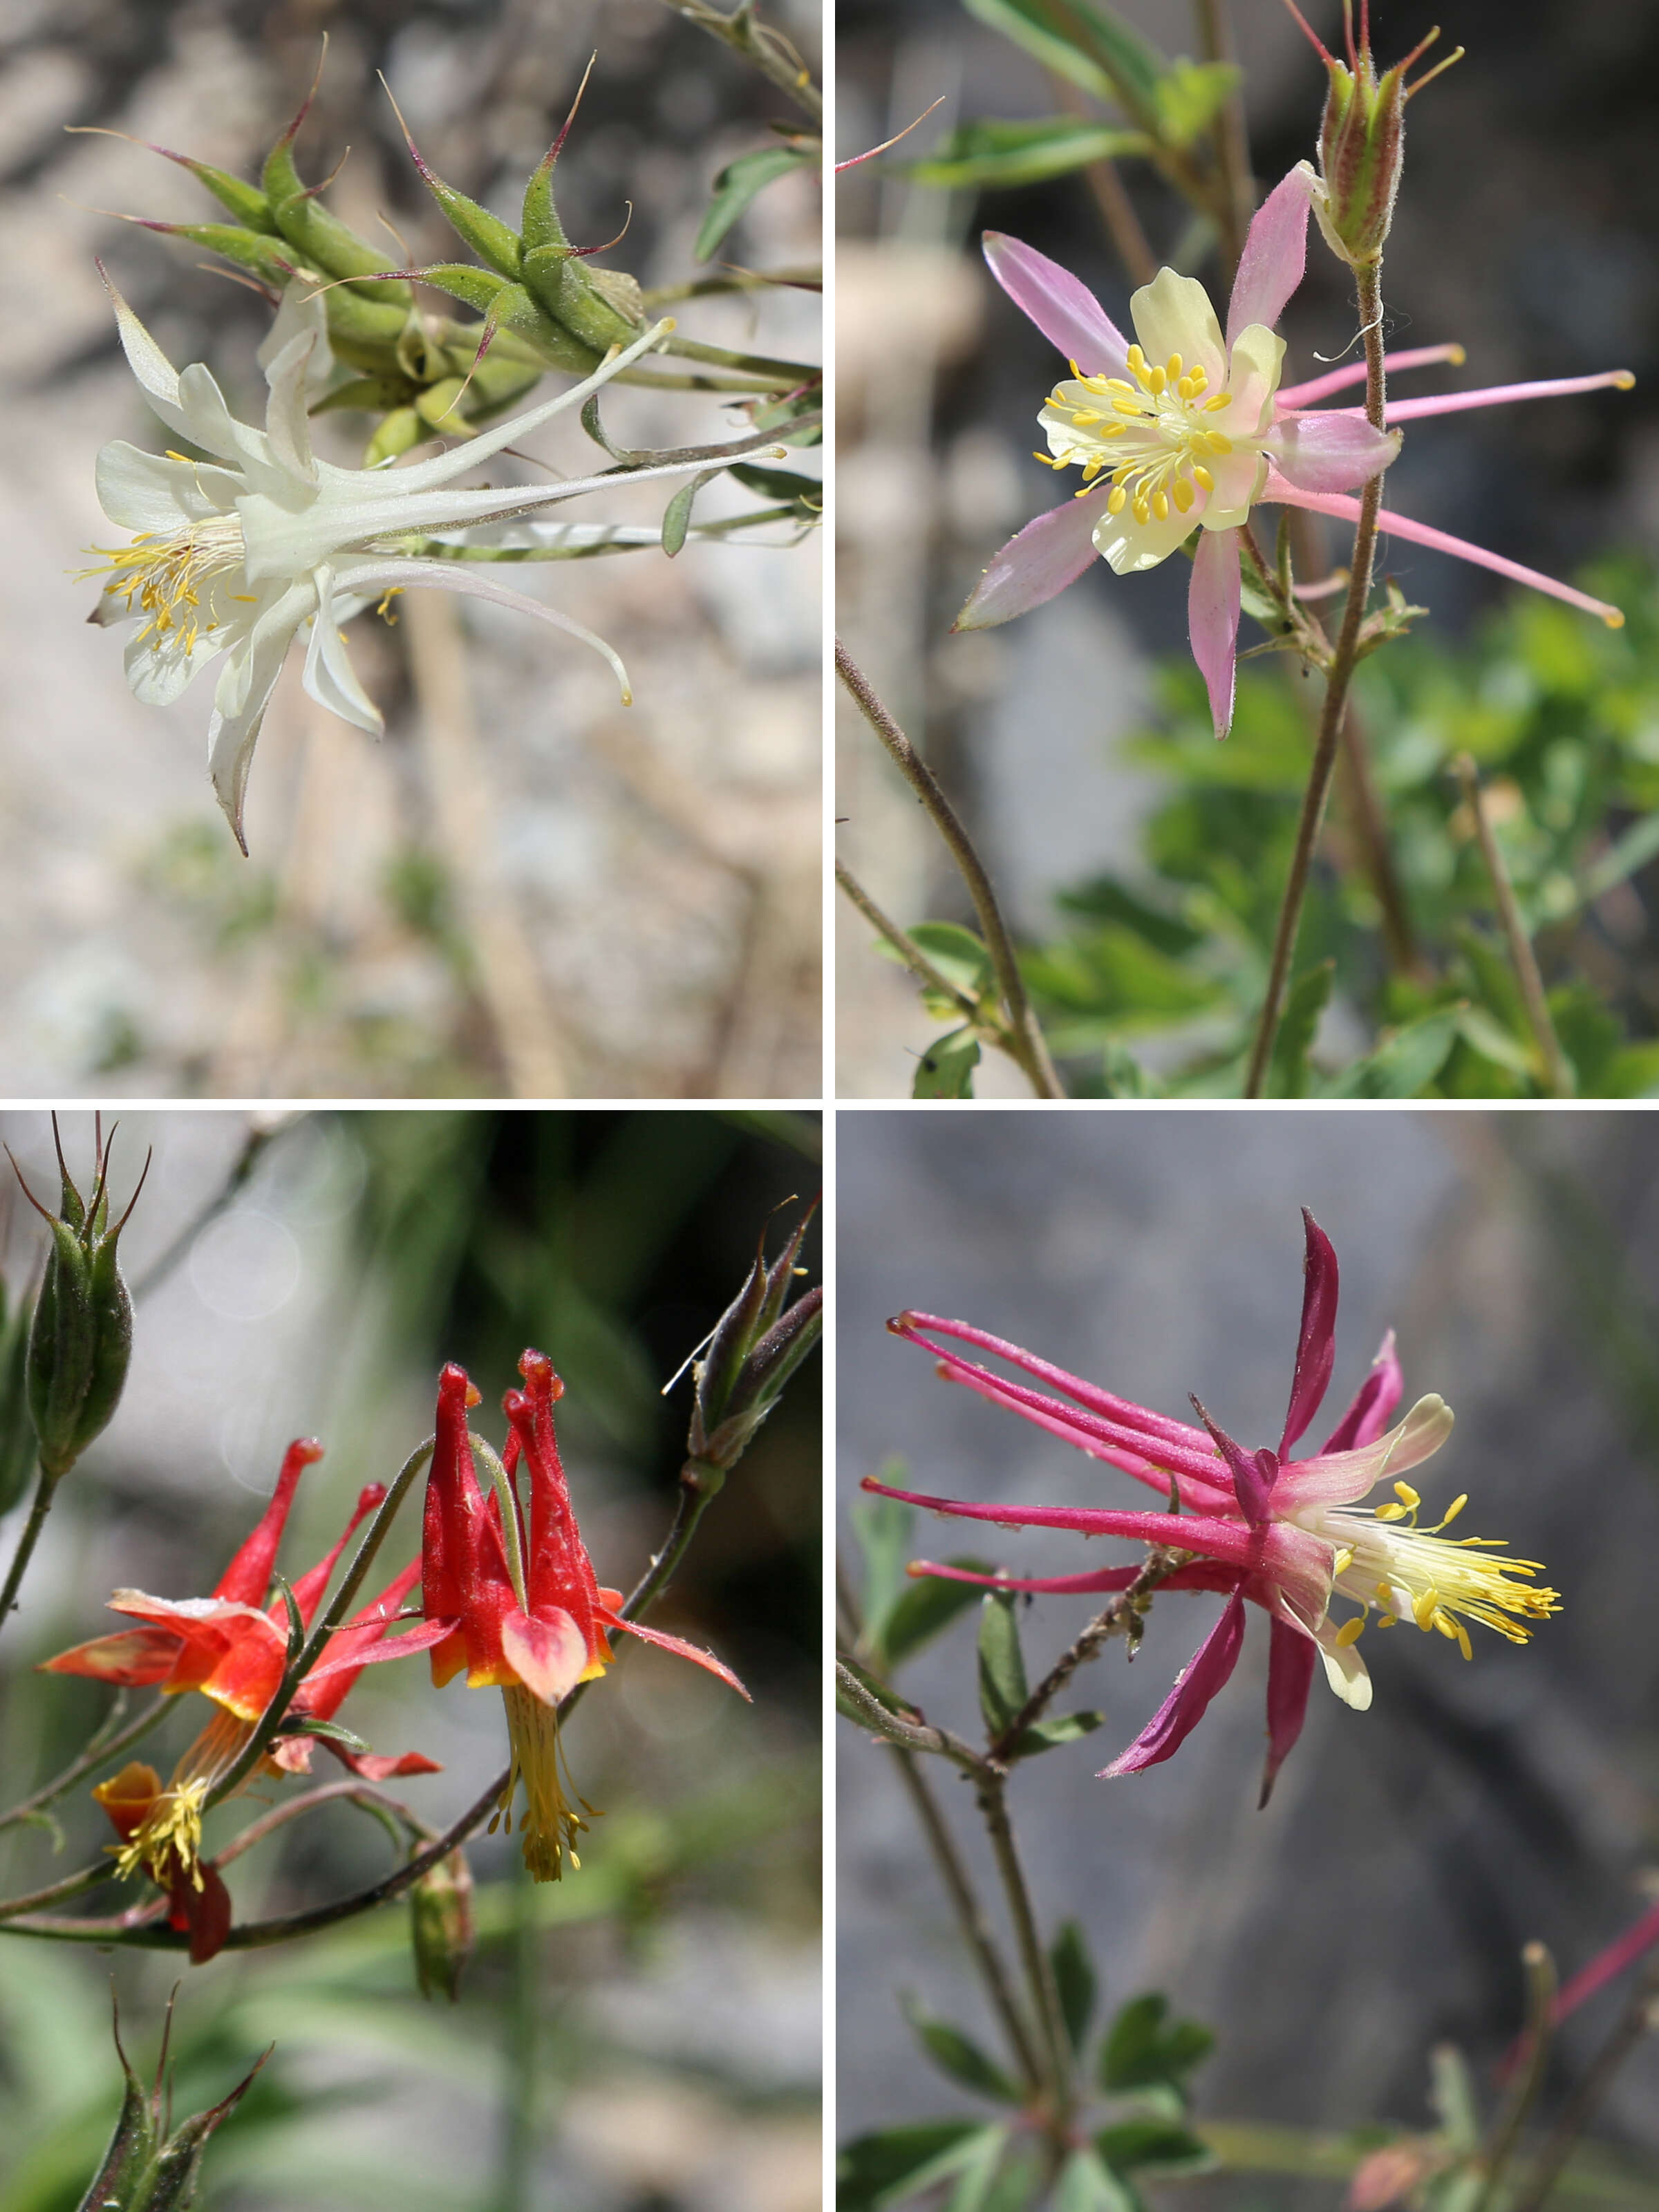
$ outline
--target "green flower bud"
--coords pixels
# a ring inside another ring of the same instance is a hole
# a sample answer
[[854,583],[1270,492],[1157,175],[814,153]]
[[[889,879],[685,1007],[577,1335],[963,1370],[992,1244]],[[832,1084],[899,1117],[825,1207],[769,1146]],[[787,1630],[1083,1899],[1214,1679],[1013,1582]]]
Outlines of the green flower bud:
[[8,1292],[4,1283],[0,1281],[0,1516],[9,1510],[22,1495],[36,1459],[36,1442],[28,1406],[27,1381],[27,1352],[32,1310],[27,1299]]
[[1405,83],[1406,73],[1440,34],[1434,30],[1403,60],[1378,76],[1369,41],[1369,5],[1363,0],[1359,34],[1356,40],[1351,0],[1344,0],[1348,61],[1332,56],[1310,30],[1330,80],[1321,128],[1321,173],[1312,203],[1322,233],[1334,253],[1357,269],[1379,262],[1389,229],[1401,171],[1405,111],[1407,100],[1462,54],[1460,47],[1411,88]]
[[245,2094],[270,2052],[264,2053],[246,2076],[222,2101],[170,2132],[164,2114],[162,2077],[167,2045],[165,2033],[155,2085],[147,2090],[134,2074],[120,2041],[118,2016],[114,2039],[125,2080],[124,2099],[114,2132],[99,2169],[80,2202],[77,2212],[185,2212],[194,2199],[206,2142]]
[[788,1380],[817,1342],[822,1328],[823,1287],[816,1287],[792,1306],[786,1304],[797,1273],[796,1261],[816,1204],[798,1224],[778,1259],[768,1267],[763,1245],[744,1284],[710,1335],[705,1356],[695,1367],[696,1392],[688,1445],[689,1457],[701,1468],[722,1476],[733,1466],[781,1395]]
[[141,1193],[149,1159],[126,1212],[112,1229],[108,1225],[107,1151],[99,1131],[94,1163],[96,1180],[89,1205],[82,1200],[58,1150],[62,1181],[61,1215],[54,1218],[35,1199],[16,1170],[26,1195],[50,1227],[52,1243],[30,1330],[26,1362],[27,1395],[43,1472],[54,1481],[61,1478],[112,1418],[124,1387],[131,1355],[131,1303],[118,1263],[118,1243]]
[[473,1882],[465,1850],[459,1847],[421,1876],[410,1892],[412,1941],[417,1984],[422,1996],[429,2000],[441,1994],[453,2002],[459,2000],[460,1978],[474,1949]]

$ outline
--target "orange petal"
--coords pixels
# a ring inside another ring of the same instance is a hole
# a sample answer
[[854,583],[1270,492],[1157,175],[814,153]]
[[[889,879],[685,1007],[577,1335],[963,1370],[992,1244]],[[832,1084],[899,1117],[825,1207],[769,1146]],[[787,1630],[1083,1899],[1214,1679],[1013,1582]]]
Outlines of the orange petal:
[[552,1608],[535,1618],[514,1611],[501,1624],[502,1651],[526,1688],[544,1703],[554,1706],[583,1676],[590,1662],[586,1644],[574,1620],[561,1608]]

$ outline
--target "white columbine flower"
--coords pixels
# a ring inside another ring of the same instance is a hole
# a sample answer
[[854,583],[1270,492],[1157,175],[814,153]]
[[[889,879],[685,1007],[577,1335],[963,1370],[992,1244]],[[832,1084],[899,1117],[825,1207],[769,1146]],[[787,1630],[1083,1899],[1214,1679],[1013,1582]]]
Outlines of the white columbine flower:
[[[398,549],[411,534],[453,530],[536,509],[594,488],[601,478],[490,491],[455,488],[453,481],[560,411],[574,406],[654,345],[673,325],[660,321],[572,389],[426,462],[368,470],[342,469],[313,456],[307,411],[307,380],[327,355],[321,300],[291,287],[261,357],[270,391],[263,432],[235,419],[210,371],[198,362],[177,374],[136,316],[111,286],[123,349],[155,413],[215,460],[153,455],[118,440],[100,450],[95,475],[104,514],[135,538],[86,573],[110,577],[91,619],[101,624],[137,620],[125,655],[128,683],[145,703],[171,702],[207,662],[223,654],[209,732],[210,771],[220,803],[245,854],[242,815],[246,779],[263,717],[289,646],[306,634],[305,689],[318,702],[356,726],[378,734],[384,719],[358,683],[339,626],[388,591],[421,585],[472,594],[529,614],[583,641],[608,659],[629,702],[627,672],[609,644],[566,616],[455,561],[420,559]],[[630,477],[684,473],[683,464],[629,471]]]

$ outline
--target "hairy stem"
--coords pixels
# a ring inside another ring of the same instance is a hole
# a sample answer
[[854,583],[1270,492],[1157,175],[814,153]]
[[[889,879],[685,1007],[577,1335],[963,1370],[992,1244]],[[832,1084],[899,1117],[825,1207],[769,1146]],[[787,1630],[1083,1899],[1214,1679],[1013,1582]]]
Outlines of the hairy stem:
[[836,650],[837,673],[890,757],[926,807],[964,880],[976,913],[1007,1013],[1010,1051],[1039,1097],[1062,1097],[1065,1094],[1024,988],[1013,949],[988,878],[969,837],[933,775],[837,638]]
[[943,975],[912,938],[889,918],[840,860],[836,863],[836,882],[855,908],[899,954],[914,975],[930,990],[950,1000],[966,1020],[975,1020],[978,1012],[973,1000]]
[[[1273,946],[1267,988],[1243,1093],[1250,1099],[1261,1097],[1291,968],[1312,860],[1330,791],[1370,586],[1381,494],[1381,474],[1368,480],[1362,491],[1344,617],[1329,671],[1322,715]],[[1379,432],[1384,428],[1386,399],[1380,269],[1375,264],[1356,270],[1357,294],[1366,358],[1366,414]]]
[[1046,2084],[1052,2100],[1052,2120],[1056,2130],[1064,2128],[1073,2106],[1072,2052],[1050,1960],[1040,1938],[1030,1893],[1020,1861],[1006,1802],[1006,1775],[988,1763],[981,1763],[975,1778],[977,1800],[987,1826],[1010,1914],[1034,2012],[1040,2024],[1044,2048]]
[[51,1507],[56,1481],[41,1466],[29,1512],[0,1595],[0,1632],[16,1606],[19,1591]]
[[1028,1729],[1034,1725],[1075,1671],[1083,1664],[1095,1658],[1110,1638],[1127,1632],[1137,1619],[1142,1601],[1173,1571],[1178,1560],[1173,1556],[1157,1549],[1151,1553],[1134,1582],[1114,1597],[1085,1628],[1030,1695],[1024,1707],[987,1747],[989,1759],[1004,1765]]
[[172,1700],[161,1696],[134,1720],[108,1734],[112,1723],[118,1723],[124,1709],[125,1693],[119,1694],[103,1723],[76,1760],[52,1781],[0,1815],[0,1831],[24,1820],[64,1794],[95,1766],[140,1741],[162,1719]]

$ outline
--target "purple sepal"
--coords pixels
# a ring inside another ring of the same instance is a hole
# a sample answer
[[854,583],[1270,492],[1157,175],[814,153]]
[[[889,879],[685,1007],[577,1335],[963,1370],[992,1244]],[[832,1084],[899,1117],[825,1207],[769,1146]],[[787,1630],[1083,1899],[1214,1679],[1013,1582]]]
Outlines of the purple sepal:
[[1307,1208],[1302,1208],[1307,1244],[1304,1257],[1304,1297],[1291,1396],[1279,1452],[1284,1456],[1311,1423],[1328,1388],[1334,1358],[1334,1334],[1339,1286],[1338,1262],[1332,1245]]
[[1229,1468],[1239,1510],[1249,1527],[1257,1528],[1268,1516],[1270,1493],[1279,1468],[1279,1456],[1267,1448],[1249,1454],[1216,1425],[1194,1395],[1190,1400]]
[[1276,1616],[1272,1620],[1267,1699],[1267,1748],[1258,1809],[1267,1807],[1280,1765],[1300,1736],[1318,1655],[1314,1641]]
[[1170,1758],[1200,1721],[1213,1697],[1230,1678],[1239,1656],[1244,1630],[1244,1598],[1235,1591],[1212,1629],[1156,1715],[1130,1746],[1097,1778],[1109,1778],[1143,1770]]

